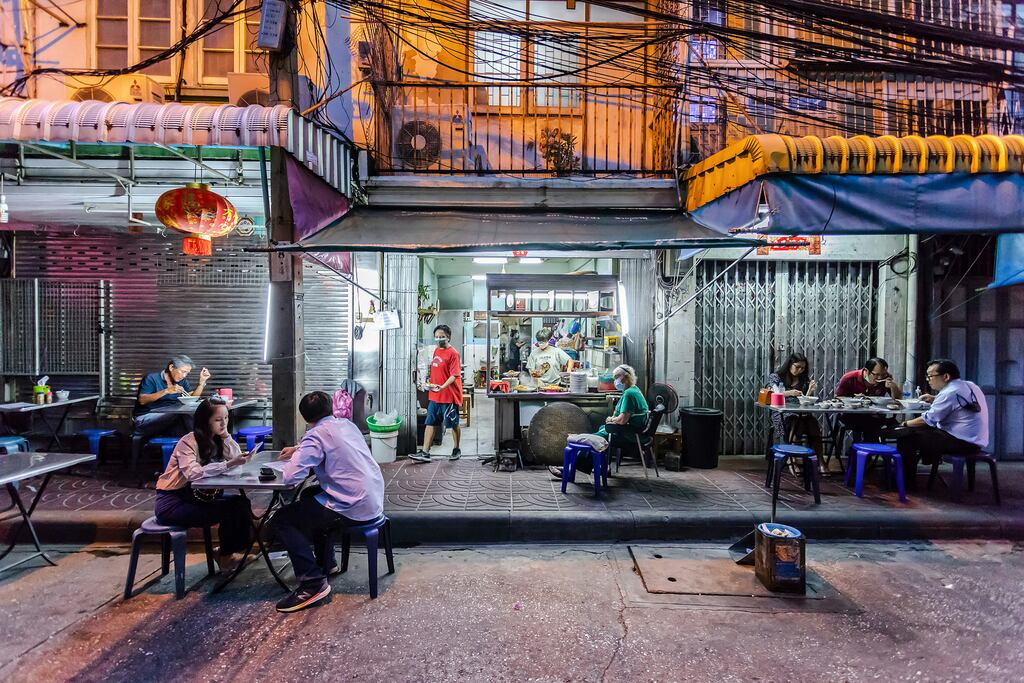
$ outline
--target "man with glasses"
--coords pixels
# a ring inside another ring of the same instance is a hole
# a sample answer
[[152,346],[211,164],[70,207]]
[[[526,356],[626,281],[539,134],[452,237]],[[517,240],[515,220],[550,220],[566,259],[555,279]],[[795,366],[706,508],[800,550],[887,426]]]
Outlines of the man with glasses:
[[898,433],[897,443],[902,459],[907,482],[914,482],[919,459],[929,465],[940,460],[943,455],[961,455],[973,453],[988,447],[988,413],[986,399],[982,391],[975,383],[961,379],[959,368],[951,359],[936,359],[928,362],[926,378],[933,393],[922,395],[921,399],[932,404],[927,412],[904,423]]
[[[894,400],[901,397],[901,386],[889,373],[887,360],[875,357],[868,359],[862,368],[845,373],[841,378],[835,389],[835,397],[853,397],[859,395],[871,397],[879,397],[890,395]],[[878,441],[882,428],[896,426],[896,421],[891,418],[885,418],[869,415],[847,414],[840,415],[840,422],[850,430],[860,435],[856,438],[860,440]]]

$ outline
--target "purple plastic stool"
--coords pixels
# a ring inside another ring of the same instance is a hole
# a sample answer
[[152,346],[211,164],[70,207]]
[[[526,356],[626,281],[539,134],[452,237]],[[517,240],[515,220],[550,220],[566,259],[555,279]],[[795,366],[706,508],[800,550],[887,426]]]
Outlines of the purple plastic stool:
[[900,502],[906,503],[906,495],[902,464],[902,457],[894,445],[875,443],[854,443],[851,448],[851,454],[852,462],[848,463],[845,485],[850,486],[851,476],[855,476],[855,494],[858,498],[863,496],[863,488],[866,463],[870,456],[876,456],[882,458],[885,463],[887,485],[890,480],[891,473],[890,468],[895,469],[895,476]]
[[609,486],[607,482],[609,463],[605,456],[607,451],[603,452],[597,450],[587,443],[569,442],[564,450],[561,485],[561,493],[566,493],[567,483],[575,482],[576,468],[576,461],[579,455],[588,451],[593,454],[594,469],[593,469],[595,497],[601,497],[602,483],[605,488]]

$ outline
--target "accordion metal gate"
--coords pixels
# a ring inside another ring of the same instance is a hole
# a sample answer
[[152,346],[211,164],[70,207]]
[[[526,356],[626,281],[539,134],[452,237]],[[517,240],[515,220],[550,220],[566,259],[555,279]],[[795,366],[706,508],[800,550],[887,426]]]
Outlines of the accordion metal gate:
[[[726,454],[756,453],[762,451],[769,426],[767,414],[753,406],[757,391],[766,384],[767,377],[790,352],[797,351],[809,356],[812,379],[816,379],[823,395],[830,395],[842,372],[858,367],[872,354],[876,339],[877,264],[871,262],[742,261],[716,281],[697,299],[694,392],[696,405],[721,409],[724,414],[721,451]],[[697,268],[698,289],[722,273],[730,265],[728,261],[705,260]]]

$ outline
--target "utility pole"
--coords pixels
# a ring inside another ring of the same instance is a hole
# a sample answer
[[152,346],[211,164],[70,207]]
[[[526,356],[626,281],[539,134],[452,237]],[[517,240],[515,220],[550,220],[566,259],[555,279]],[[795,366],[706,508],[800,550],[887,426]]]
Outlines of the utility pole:
[[[298,414],[298,402],[305,385],[305,367],[303,325],[303,264],[301,255],[271,252],[270,257],[270,273],[268,335],[268,354],[272,367],[272,408],[275,449],[296,444],[304,431],[304,422]],[[270,236],[273,242],[294,242],[295,228],[289,192],[285,149],[271,147],[270,173],[271,216],[268,216]],[[281,50],[270,52],[269,73],[271,103],[293,106],[297,71],[295,20],[291,7],[287,6],[287,20]]]

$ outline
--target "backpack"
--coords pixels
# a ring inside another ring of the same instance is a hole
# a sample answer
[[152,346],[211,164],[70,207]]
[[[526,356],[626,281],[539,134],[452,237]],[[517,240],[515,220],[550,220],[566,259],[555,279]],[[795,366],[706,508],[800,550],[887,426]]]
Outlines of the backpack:
[[352,419],[353,411],[353,398],[346,389],[340,389],[333,393],[333,406],[332,413],[335,418]]

